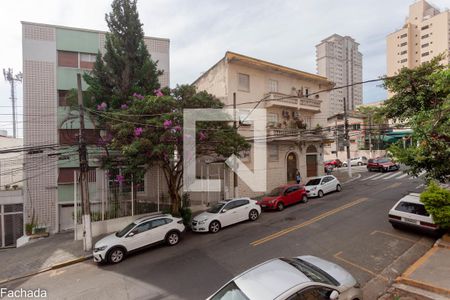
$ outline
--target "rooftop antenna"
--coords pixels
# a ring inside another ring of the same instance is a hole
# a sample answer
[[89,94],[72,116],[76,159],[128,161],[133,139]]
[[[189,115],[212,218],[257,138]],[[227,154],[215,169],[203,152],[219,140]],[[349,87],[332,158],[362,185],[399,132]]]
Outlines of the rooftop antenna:
[[20,71],[19,73],[14,75],[12,67],[7,69],[3,69],[3,72],[5,80],[9,82],[11,86],[11,96],[10,98],[12,102],[12,107],[13,127],[13,137],[17,139],[16,118],[16,108],[15,87],[15,81],[22,82],[23,75]]

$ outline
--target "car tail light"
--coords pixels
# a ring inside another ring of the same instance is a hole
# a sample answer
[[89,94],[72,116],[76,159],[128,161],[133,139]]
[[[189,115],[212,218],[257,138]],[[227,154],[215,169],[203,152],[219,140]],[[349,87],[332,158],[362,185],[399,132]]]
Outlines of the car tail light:
[[389,218],[399,220],[401,220],[401,217],[389,214]]
[[420,221],[420,225],[426,226],[428,227],[437,228],[437,225],[435,224],[426,222]]

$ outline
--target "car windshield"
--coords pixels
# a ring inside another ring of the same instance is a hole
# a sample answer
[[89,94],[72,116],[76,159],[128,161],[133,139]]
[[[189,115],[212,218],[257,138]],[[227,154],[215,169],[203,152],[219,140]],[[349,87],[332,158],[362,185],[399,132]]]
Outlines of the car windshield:
[[212,213],[218,213],[222,208],[222,207],[226,204],[221,202],[219,203],[218,203],[213,206],[207,210],[207,212]]
[[385,163],[390,162],[390,160],[386,158],[381,159],[377,160],[377,163]]
[[116,235],[118,237],[122,237],[126,234],[135,226],[137,225],[135,223],[131,223],[128,225],[123,229],[117,232]]
[[249,300],[249,299],[239,288],[234,281],[231,281],[212,297],[211,296],[211,300]]
[[282,188],[279,187],[272,190],[272,191],[267,194],[267,196],[272,197],[279,196],[282,192]]
[[289,264],[297,269],[301,272],[312,281],[337,286],[341,284],[333,277],[316,266],[312,264],[298,258],[294,258],[290,259],[286,258],[281,258],[281,260]]
[[307,182],[306,185],[307,186],[312,186],[319,185],[319,184],[321,180],[320,178],[315,178],[317,179],[312,179]]

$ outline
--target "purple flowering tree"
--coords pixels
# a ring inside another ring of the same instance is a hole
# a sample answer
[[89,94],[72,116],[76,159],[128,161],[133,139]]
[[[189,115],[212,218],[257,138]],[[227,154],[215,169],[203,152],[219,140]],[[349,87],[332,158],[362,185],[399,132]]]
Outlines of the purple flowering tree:
[[[180,202],[180,191],[182,187],[183,167],[183,160],[188,158],[183,158],[183,108],[222,108],[223,104],[216,98],[205,92],[197,92],[193,86],[179,86],[171,91],[167,90],[161,91],[165,96],[160,96],[155,93],[148,95],[142,99],[138,98],[130,104],[128,109],[109,113],[111,117],[111,132],[114,137],[111,146],[115,149],[120,151],[122,160],[126,163],[128,169],[132,170],[144,165],[148,167],[156,164],[162,167],[172,204],[172,213],[178,214]],[[241,151],[249,149],[249,144],[226,122],[197,122],[196,153],[197,157],[205,155],[216,157],[227,157],[234,153],[238,156]],[[179,153],[176,160],[174,156],[175,152]]]

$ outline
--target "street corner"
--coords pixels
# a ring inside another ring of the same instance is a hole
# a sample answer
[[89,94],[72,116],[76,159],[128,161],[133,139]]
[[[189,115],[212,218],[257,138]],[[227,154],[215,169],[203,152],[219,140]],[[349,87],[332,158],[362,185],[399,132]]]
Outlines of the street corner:
[[416,294],[421,292],[425,295],[428,293],[432,293],[444,297],[443,299],[450,299],[450,249],[448,246],[444,247],[436,245],[426,253],[406,270],[401,276],[396,279],[397,288],[402,289],[407,289],[414,288]]

